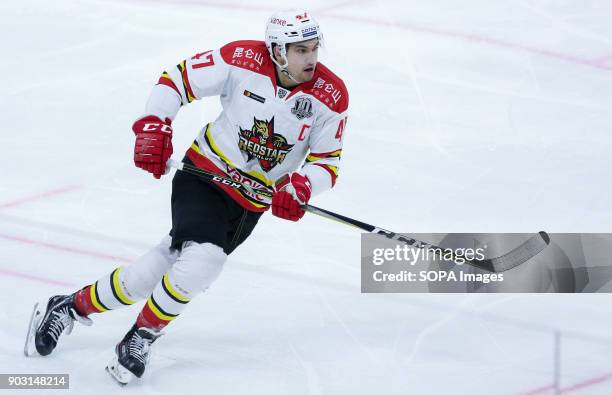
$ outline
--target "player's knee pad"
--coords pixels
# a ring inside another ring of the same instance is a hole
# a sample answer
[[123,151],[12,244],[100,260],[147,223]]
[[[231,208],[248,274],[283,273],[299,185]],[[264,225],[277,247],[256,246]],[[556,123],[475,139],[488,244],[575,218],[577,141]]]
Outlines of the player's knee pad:
[[178,251],[173,251],[170,249],[171,241],[171,236],[165,236],[160,243],[138,259],[133,263],[122,268],[119,274],[121,284],[125,287],[125,291],[137,301],[146,297],[150,294],[162,277],[165,272],[169,270],[178,257]]
[[210,243],[205,243],[185,242],[183,247],[175,263],[172,268],[168,273],[168,279],[173,287],[188,299],[193,298],[196,294],[209,288],[212,283],[217,279],[221,272],[227,257],[222,248]]

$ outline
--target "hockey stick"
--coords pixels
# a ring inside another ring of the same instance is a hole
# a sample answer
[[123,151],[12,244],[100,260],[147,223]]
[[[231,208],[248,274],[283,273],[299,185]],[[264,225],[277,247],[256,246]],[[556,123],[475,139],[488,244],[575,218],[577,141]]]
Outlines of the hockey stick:
[[167,167],[171,167],[202,178],[208,181],[210,181],[252,194],[258,195],[264,199],[267,204],[269,204],[273,194],[267,190],[255,188],[245,184],[232,180],[231,178],[218,175],[185,163],[176,161],[172,159],[168,159],[167,164],[166,162]]
[[[540,253],[550,242],[550,238],[546,232],[542,231],[535,234],[520,245],[507,253],[500,256],[482,260],[468,259],[462,256],[458,257],[453,249],[445,249],[436,245],[405,236],[314,206],[307,204],[301,206],[305,211],[372,233],[407,244],[414,248],[432,250],[459,265],[465,263],[483,270],[496,273],[506,271],[522,264]],[[166,166],[203,178],[208,181],[224,185],[253,194],[259,195],[269,204],[273,194],[266,190],[254,188],[226,177],[220,176],[185,163],[169,159]]]
[[482,260],[472,259],[471,260],[464,257],[457,257],[455,250],[449,248],[445,249],[436,245],[398,234],[333,212],[310,205],[302,206],[304,210],[345,224],[354,226],[365,231],[376,234],[407,244],[412,247],[427,250],[431,250],[459,265],[465,263],[483,270],[496,273],[509,270],[524,263],[538,254],[550,243],[550,237],[546,232],[540,231],[512,250],[500,256]]

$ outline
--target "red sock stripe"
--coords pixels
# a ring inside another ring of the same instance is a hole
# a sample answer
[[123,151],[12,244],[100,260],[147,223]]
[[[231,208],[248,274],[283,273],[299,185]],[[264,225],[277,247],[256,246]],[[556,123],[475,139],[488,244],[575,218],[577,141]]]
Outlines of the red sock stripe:
[[89,314],[102,312],[102,310],[97,309],[94,305],[91,299],[91,285],[90,285],[76,292],[75,299],[75,309],[78,314],[82,316],[88,316]]
[[164,320],[157,317],[154,313],[149,307],[147,302],[139,314],[137,318],[136,324],[138,328],[144,327],[151,328],[156,330],[160,330],[170,323],[170,321]]

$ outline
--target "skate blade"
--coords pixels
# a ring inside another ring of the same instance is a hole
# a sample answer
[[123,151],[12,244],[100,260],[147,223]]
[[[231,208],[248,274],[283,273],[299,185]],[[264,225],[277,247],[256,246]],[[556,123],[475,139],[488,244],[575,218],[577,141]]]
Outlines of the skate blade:
[[43,317],[43,313],[39,306],[40,306],[40,303],[35,303],[32,314],[29,322],[27,335],[24,347],[24,356],[28,357],[39,354],[36,350],[35,343],[35,338],[36,332],[38,328]]
[[111,361],[110,361],[106,367],[106,370],[110,375],[119,385],[124,386],[131,382],[135,376],[128,370],[119,363],[116,354]]

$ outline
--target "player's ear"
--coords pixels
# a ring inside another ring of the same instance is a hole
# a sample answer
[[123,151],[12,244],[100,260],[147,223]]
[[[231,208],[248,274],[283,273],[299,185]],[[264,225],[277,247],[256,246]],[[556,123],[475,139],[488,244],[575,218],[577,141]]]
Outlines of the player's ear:
[[278,46],[274,42],[272,45],[274,59],[278,61],[280,57],[280,50]]

